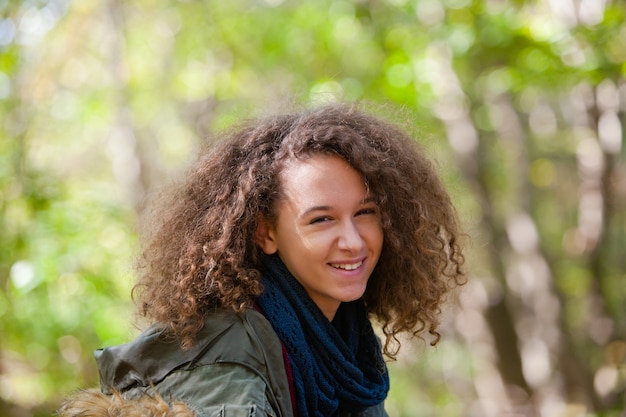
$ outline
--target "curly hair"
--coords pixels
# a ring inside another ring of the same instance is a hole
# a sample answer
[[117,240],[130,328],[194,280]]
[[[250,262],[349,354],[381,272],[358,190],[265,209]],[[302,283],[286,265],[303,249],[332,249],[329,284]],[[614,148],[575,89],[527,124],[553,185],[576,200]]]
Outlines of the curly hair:
[[140,315],[167,325],[181,341],[184,348],[190,346],[196,333],[203,327],[203,316],[212,310],[228,308],[239,311],[251,306],[263,289],[260,280],[261,251],[253,239],[259,216],[276,221],[276,203],[281,197],[280,173],[286,161],[318,154],[329,154],[341,157],[363,176],[380,208],[384,238],[381,256],[369,280],[363,297],[371,316],[378,320],[385,335],[384,351],[392,359],[399,348],[398,333],[409,332],[416,336],[427,330],[438,341],[439,316],[443,297],[454,285],[462,283],[464,258],[459,240],[461,232],[455,209],[431,162],[413,138],[399,127],[359,110],[356,105],[332,104],[293,113],[246,121],[232,129],[224,138],[207,149],[179,184],[171,189],[147,223],[150,227],[139,263],[139,280],[134,289]]

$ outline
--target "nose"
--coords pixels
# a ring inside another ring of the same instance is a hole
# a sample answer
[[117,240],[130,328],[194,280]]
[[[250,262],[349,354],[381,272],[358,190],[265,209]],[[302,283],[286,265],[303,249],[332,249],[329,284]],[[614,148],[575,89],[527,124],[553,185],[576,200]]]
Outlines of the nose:
[[351,221],[346,221],[341,228],[338,238],[338,245],[339,249],[348,251],[352,252],[356,252],[360,251],[364,244],[364,242],[360,232],[357,226]]

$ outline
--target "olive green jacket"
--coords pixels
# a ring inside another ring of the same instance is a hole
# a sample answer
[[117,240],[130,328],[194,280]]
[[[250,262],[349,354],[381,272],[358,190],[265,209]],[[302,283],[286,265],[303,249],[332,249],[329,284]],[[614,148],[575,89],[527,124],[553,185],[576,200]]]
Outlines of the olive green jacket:
[[[97,350],[95,354],[100,374],[101,389],[104,394],[122,394],[101,396],[125,402],[151,398],[163,399],[168,402],[182,404],[192,411],[191,415],[201,417],[294,417],[281,343],[267,320],[255,310],[248,310],[243,313],[221,312],[213,314],[206,319],[205,326],[192,348],[182,351],[177,341],[170,339],[156,326],[147,330],[131,343]],[[61,409],[60,416],[67,417],[95,416],[104,417],[94,412],[81,414],[84,402],[69,400]],[[356,415],[346,415],[341,417],[386,417],[385,407],[381,404]],[[131,415],[129,411],[119,415]],[[171,416],[179,415],[172,412]]]

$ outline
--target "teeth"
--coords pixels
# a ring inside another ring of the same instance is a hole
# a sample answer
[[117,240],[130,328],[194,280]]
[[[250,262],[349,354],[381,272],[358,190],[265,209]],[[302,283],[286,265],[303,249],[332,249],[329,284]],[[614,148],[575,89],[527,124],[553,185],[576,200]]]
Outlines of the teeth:
[[348,271],[356,269],[362,265],[362,261],[360,261],[360,262],[352,264],[331,264],[332,267],[339,269],[348,270]]

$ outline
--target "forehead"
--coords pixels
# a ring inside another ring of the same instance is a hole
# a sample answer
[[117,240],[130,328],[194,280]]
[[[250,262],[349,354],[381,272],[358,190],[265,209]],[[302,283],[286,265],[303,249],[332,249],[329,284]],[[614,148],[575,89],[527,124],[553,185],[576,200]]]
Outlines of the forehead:
[[307,154],[309,155],[291,157],[286,159],[281,170],[281,175],[290,174],[300,171],[307,171],[315,172],[321,170],[327,170],[331,168],[340,168],[348,170],[355,170],[345,159],[337,155],[322,153]]
[[316,154],[307,158],[299,159],[294,158],[286,161],[280,175],[280,187],[283,198],[290,199],[297,198],[301,200],[309,200],[313,198],[342,199],[349,195],[354,198],[356,194],[361,199],[365,198],[368,193],[366,182],[362,175],[357,171],[346,161],[338,156],[322,154]]
[[343,177],[359,178],[360,182],[365,182],[363,176],[348,162],[344,159],[336,155],[328,154],[314,154],[304,157],[295,157],[287,159],[280,170],[280,179],[282,184],[306,180],[322,180],[330,177],[334,174]]

